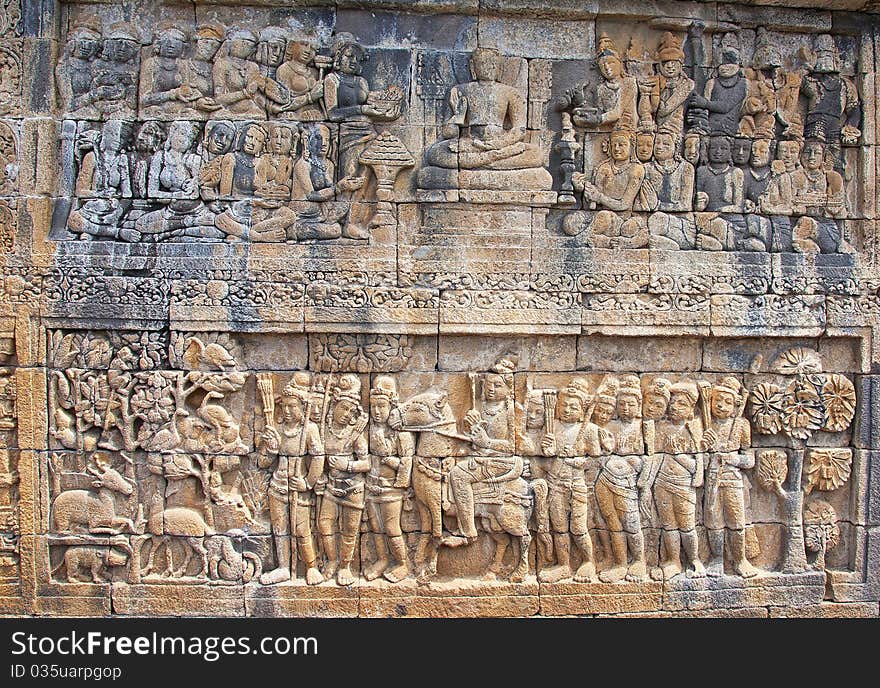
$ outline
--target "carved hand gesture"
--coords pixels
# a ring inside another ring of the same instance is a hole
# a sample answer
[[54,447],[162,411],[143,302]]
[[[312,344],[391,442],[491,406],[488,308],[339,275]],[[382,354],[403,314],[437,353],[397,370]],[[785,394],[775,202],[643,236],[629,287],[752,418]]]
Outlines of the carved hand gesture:
[[718,442],[718,438],[716,432],[710,428],[704,432],[701,442],[701,449],[704,451],[714,451]]
[[337,187],[339,191],[346,192],[351,192],[356,191],[362,188],[365,181],[365,177],[345,177],[338,182]]
[[400,458],[393,456],[382,457],[381,463],[388,466],[393,470],[397,470],[400,465]]
[[481,417],[478,411],[472,409],[466,413],[464,419],[464,423],[468,431],[469,431],[476,425],[482,421]]
[[541,440],[541,448],[544,454],[548,456],[555,456],[558,452],[555,436],[551,433],[547,433]]
[[472,426],[471,431],[471,440],[475,446],[482,448],[489,448],[491,445],[491,439],[489,436],[483,423],[479,423]]
[[290,479],[290,484],[295,490],[300,492],[305,491],[308,489],[305,479],[299,476],[295,476]]
[[347,469],[348,464],[348,460],[342,457],[336,456],[329,456],[329,462],[330,468],[337,470],[343,471]]
[[276,454],[280,449],[281,439],[280,435],[275,427],[267,427],[262,434],[261,437],[268,451]]

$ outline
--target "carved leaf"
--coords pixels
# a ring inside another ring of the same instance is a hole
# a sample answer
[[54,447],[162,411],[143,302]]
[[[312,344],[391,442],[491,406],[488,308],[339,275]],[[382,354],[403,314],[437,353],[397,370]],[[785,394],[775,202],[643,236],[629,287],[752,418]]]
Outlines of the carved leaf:
[[805,493],[809,494],[814,488],[823,491],[830,491],[840,487],[850,478],[852,466],[852,450],[843,448],[837,449],[811,449],[807,474],[808,482]]
[[755,427],[759,433],[770,435],[779,433],[782,428],[782,415],[785,405],[785,397],[777,385],[770,383],[759,383],[753,389],[750,398],[751,417]]
[[832,374],[827,376],[821,392],[826,412],[825,422],[822,429],[829,432],[840,432],[848,428],[854,417],[856,405],[856,393],[852,382],[845,376],[841,374]]
[[821,359],[816,351],[803,347],[795,347],[780,354],[771,365],[770,369],[773,372],[785,375],[801,375],[822,372],[822,364]]
[[767,490],[775,490],[777,486],[785,482],[788,474],[788,464],[785,452],[777,450],[762,451],[759,455],[759,462],[757,472],[757,478],[760,485]]

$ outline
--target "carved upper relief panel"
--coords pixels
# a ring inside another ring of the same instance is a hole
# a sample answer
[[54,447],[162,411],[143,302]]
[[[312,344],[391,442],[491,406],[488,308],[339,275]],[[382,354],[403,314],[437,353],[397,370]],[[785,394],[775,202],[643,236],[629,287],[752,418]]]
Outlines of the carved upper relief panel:
[[61,155],[71,201],[56,210],[54,237],[145,242],[165,241],[354,242],[370,240],[377,228],[394,229],[400,202],[549,205],[548,228],[555,241],[572,247],[853,254],[858,250],[843,220],[863,217],[873,181],[863,175],[874,163],[863,129],[864,66],[854,36],[779,32],[718,23],[657,18],[644,25],[597,19],[571,58],[521,57],[496,48],[436,49],[430,40],[392,49],[373,35],[369,48],[320,10],[301,10],[283,20],[214,12],[156,20],[151,34],[108,13],[103,22],[91,14],[72,14],[55,75],[65,121]]

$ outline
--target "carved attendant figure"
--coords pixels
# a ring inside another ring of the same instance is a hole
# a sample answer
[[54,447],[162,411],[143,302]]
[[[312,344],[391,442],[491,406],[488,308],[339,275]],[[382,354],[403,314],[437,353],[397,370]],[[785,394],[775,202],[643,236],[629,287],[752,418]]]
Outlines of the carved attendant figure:
[[301,31],[288,36],[284,62],[277,69],[276,80],[283,89],[286,97],[283,103],[270,103],[268,107],[270,113],[277,114],[283,118],[307,122],[320,121],[324,116],[320,106],[324,93],[324,83],[319,78],[318,70],[312,65],[318,50],[317,36]]
[[73,26],[69,33],[62,57],[55,70],[56,80],[64,111],[70,118],[86,118],[95,116],[96,111],[93,106],[98,98],[98,93],[94,88],[95,62],[101,50],[101,25],[94,17]]
[[[590,458],[603,454],[598,428],[588,417],[592,401],[587,380],[575,378],[559,394],[555,411],[558,421],[554,423],[553,432],[546,433],[541,442],[541,453],[548,458],[536,460],[541,476],[545,478],[549,487],[549,520],[552,531],[556,565],[540,572],[540,579],[545,582],[556,582],[572,577],[578,582],[589,582],[595,579],[595,567],[592,542],[589,532],[590,521],[590,495],[585,478],[585,467]],[[575,573],[571,566],[571,543],[572,539],[581,553],[581,563]]]
[[[394,379],[387,376],[378,376],[370,393],[370,422],[369,437],[371,469],[367,475],[367,512],[377,555],[376,561],[364,568],[364,575],[367,580],[372,580],[382,575],[393,584],[407,577],[410,571],[405,540],[401,528],[401,515],[405,490],[410,486],[414,447],[413,433],[392,429],[388,423],[391,412],[399,413],[397,406],[399,400]],[[389,561],[389,549],[394,563],[392,567]]]
[[[642,402],[640,385],[634,376],[626,376],[620,383],[614,378],[607,378],[598,392],[608,396],[617,392],[617,419],[608,422],[608,430],[613,434],[615,441],[614,452],[603,460],[596,484],[596,496],[601,513],[609,532],[613,567],[600,572],[600,579],[605,582],[616,582],[625,578],[630,581],[642,581],[647,575],[640,513],[639,496],[640,487],[642,492],[641,499],[649,499],[650,495],[644,482],[647,472],[643,473],[645,449],[640,415]],[[631,564],[628,560],[628,554],[633,559]]]
[[699,559],[695,517],[696,489],[703,484],[703,457],[699,450],[704,430],[701,421],[694,417],[694,409],[698,399],[697,385],[690,380],[671,385],[668,412],[668,421],[658,423],[656,437],[657,448],[662,452],[661,463],[654,482],[653,492],[661,527],[665,555],[660,567],[664,579],[672,578],[682,572],[680,555],[683,548],[690,567],[687,573],[688,577],[701,577],[705,575],[704,567]]
[[318,426],[308,419],[310,377],[308,373],[296,373],[290,383],[282,390],[277,425],[267,425],[263,433],[264,451],[260,452],[258,462],[264,468],[277,461],[269,486],[269,502],[272,533],[275,546],[276,568],[259,576],[263,585],[290,580],[296,574],[296,559],[291,553],[291,538],[296,537],[298,558],[306,568],[306,583],[316,585],[324,580],[318,566],[311,530],[311,520],[315,502],[313,488],[322,475],[324,466],[324,451]]
[[368,440],[364,432],[369,418],[360,405],[360,381],[354,374],[341,375],[332,392],[333,400],[326,427],[325,448],[327,459],[327,480],[318,518],[318,530],[321,535],[326,560],[322,575],[326,581],[335,577],[339,585],[350,586],[355,580],[350,567],[356,551],[359,528],[365,505],[365,475],[371,468]]
[[736,573],[743,577],[754,577],[758,572],[746,558],[746,489],[742,470],[752,468],[755,464],[754,452],[751,448],[751,433],[749,423],[742,415],[747,393],[736,378],[726,376],[710,390],[711,423],[704,431],[700,449],[710,453],[704,498],[704,522],[707,528],[712,557],[708,567],[708,575],[717,577],[723,575],[725,543],[725,528],[730,546],[730,558]]
[[214,98],[217,104],[221,106],[220,116],[244,118],[253,117],[261,119],[265,117],[265,111],[253,98],[258,89],[261,75],[259,67],[252,59],[256,50],[257,38],[250,30],[235,30],[228,35],[221,51],[221,56],[216,59],[213,68]]

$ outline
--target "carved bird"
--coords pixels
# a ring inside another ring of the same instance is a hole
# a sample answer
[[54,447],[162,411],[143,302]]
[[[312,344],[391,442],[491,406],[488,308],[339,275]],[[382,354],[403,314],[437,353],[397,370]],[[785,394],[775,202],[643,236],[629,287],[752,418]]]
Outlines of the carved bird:
[[228,368],[234,368],[238,365],[235,359],[226,348],[217,343],[210,343],[206,345],[197,337],[190,337],[186,348],[183,355],[183,360],[195,369],[201,363],[212,365],[220,370],[224,371]]

